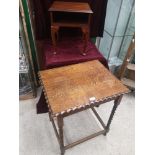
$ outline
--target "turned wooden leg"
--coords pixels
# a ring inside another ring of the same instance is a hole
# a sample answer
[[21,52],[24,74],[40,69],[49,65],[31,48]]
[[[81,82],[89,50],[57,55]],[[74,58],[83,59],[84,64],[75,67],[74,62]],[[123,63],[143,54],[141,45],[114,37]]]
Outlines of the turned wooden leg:
[[110,129],[110,125],[112,121],[114,114],[117,108],[121,101],[122,97],[123,96],[120,96],[116,99],[115,99],[113,108],[110,115],[109,119],[106,126],[106,130],[105,128],[106,132],[104,133],[105,137],[106,135],[109,131]]
[[89,28],[87,27],[83,27],[82,29],[83,35],[84,45],[83,49],[82,54],[83,55],[85,56],[86,54],[86,50],[89,38]]
[[54,51],[53,54],[56,54],[57,53],[56,46],[56,37],[58,34],[58,32],[59,28],[54,26],[51,26],[51,34],[53,47]]
[[59,131],[60,145],[61,155],[64,155],[65,151],[64,145],[63,132],[63,117],[60,116],[57,118]]
[[85,32],[84,37],[84,46],[82,54],[84,56],[86,55],[86,51],[87,43],[86,37],[87,39],[86,34]]

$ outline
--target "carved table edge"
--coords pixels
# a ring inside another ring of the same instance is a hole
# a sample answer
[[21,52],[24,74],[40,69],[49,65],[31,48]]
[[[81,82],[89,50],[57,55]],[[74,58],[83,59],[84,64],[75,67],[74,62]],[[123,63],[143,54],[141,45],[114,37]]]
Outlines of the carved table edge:
[[127,91],[127,92],[116,94],[115,95],[100,99],[96,100],[92,102],[89,102],[85,104],[73,107],[63,111],[56,113],[53,114],[53,117],[56,117],[66,114],[70,115],[68,114],[77,110],[87,109],[88,108],[96,106],[101,104],[115,99],[119,97],[124,95],[125,94],[129,93],[131,91]]
[[125,94],[132,92],[129,90],[125,92],[119,93],[112,96],[107,97],[93,101],[91,101],[85,104],[73,107],[63,111],[57,113],[53,113],[51,106],[50,106],[48,98],[44,87],[43,82],[42,82],[40,73],[38,72],[39,81],[42,88],[43,92],[45,96],[46,103],[47,103],[50,115],[52,115],[52,117],[57,117],[65,114],[70,115],[68,114],[77,110],[80,110],[92,107],[92,106],[96,106],[101,104],[115,99],[119,97],[124,95]]

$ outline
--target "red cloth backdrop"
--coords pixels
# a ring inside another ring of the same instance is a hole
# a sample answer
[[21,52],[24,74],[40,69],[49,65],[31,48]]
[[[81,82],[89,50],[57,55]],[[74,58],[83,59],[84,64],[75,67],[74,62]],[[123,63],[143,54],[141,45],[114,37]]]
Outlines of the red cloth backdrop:
[[53,55],[53,48],[50,40],[44,42],[43,52],[44,62],[43,67],[44,69],[48,69],[56,67],[60,67],[62,66],[74,64],[83,62],[97,59],[98,60],[106,67],[108,68],[108,65],[106,60],[103,55],[99,52],[95,45],[95,44],[90,41],[88,43],[86,50],[87,55],[85,56],[81,55],[81,51],[83,50],[83,40],[82,42],[81,38],[77,38],[73,37],[75,38],[64,39],[63,37],[63,40],[59,40],[57,48],[57,54],[55,55]]

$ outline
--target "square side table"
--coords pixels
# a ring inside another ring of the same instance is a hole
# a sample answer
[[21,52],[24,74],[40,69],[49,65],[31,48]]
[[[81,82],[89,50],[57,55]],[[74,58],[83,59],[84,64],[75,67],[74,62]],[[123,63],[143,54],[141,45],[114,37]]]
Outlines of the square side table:
[[[113,75],[97,60],[92,60],[94,61],[90,61],[73,65],[46,70],[39,72],[39,76],[40,80],[49,110],[49,118],[53,125],[56,136],[60,145],[61,155],[64,155],[66,149],[70,148],[85,141],[95,137],[101,134],[106,135],[109,131],[111,122],[113,118],[116,108],[120,103],[123,95],[131,91],[127,88]],[[101,124],[103,128],[103,130],[65,146],[64,147],[63,124],[63,118],[78,112],[79,112],[91,108],[97,118]],[[114,99],[114,105],[109,118],[107,124],[104,123],[96,111],[94,107],[97,107],[102,104],[110,101]],[[56,117],[58,125],[58,132],[54,120]]]
[[[54,49],[54,53],[55,55],[57,51],[56,48],[56,40],[58,40],[58,34],[60,27],[79,28],[81,28],[83,34],[84,44],[84,48],[82,52],[81,50],[82,55],[86,55],[86,50],[87,44],[89,37],[90,22],[91,18],[91,14],[93,13],[88,3],[72,2],[66,2],[58,1],[54,1],[50,7],[48,11],[50,12],[51,20],[51,35]],[[64,14],[63,18],[58,18],[57,13],[62,14]],[[77,15],[83,15],[80,17],[79,19]],[[82,18],[82,17],[86,17],[84,18]]]

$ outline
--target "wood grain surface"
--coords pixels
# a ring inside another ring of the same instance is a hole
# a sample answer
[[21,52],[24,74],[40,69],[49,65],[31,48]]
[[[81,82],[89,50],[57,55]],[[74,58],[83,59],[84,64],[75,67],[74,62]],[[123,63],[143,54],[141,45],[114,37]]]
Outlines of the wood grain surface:
[[49,9],[49,11],[58,11],[73,12],[88,13],[93,13],[88,3],[72,2],[66,2],[58,1],[54,1]]
[[97,60],[92,60],[94,61],[90,61],[73,65],[57,68],[41,71],[39,72],[40,78],[41,81],[44,88],[45,94],[48,100],[48,104],[49,104],[52,110],[53,114],[60,113],[67,110],[77,108],[75,107],[81,106],[88,105],[92,99],[96,101],[113,96],[120,94],[128,93],[129,89],[126,87],[111,73]]

